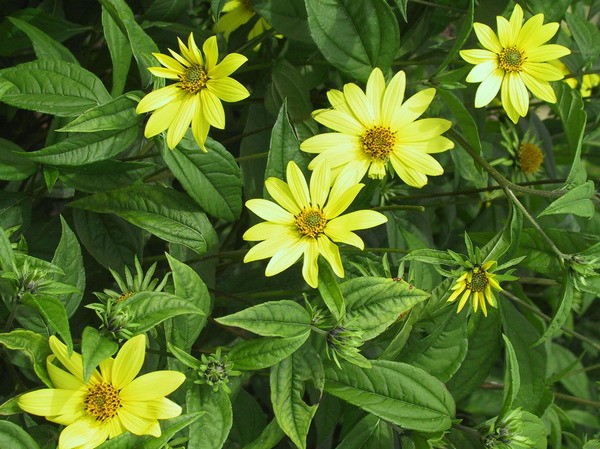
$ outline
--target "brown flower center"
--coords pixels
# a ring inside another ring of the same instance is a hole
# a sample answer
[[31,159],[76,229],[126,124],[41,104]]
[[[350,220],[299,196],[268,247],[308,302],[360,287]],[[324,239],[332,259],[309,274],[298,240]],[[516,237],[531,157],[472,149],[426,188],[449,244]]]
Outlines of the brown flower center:
[[377,159],[387,162],[396,142],[396,134],[388,127],[377,125],[366,130],[361,138],[364,152],[373,159]]
[[323,232],[327,222],[327,220],[320,208],[309,208],[301,211],[299,215],[296,218],[296,224],[300,234],[312,238],[316,238]]
[[466,288],[474,292],[483,292],[485,289],[488,283],[487,273],[483,270],[477,268],[473,270],[471,282],[467,282]]
[[185,69],[185,73],[182,75],[178,75],[180,79],[180,87],[189,92],[194,94],[202,89],[206,88],[207,82],[209,78],[203,67],[197,65],[193,65]]
[[531,143],[526,142],[520,144],[518,156],[519,160],[519,164],[522,170],[526,174],[531,174],[536,172],[540,167],[543,161],[544,156],[540,148],[536,145]]
[[252,8],[252,1],[250,0],[242,0],[243,5],[247,8]]
[[102,382],[101,383],[97,383],[90,387],[87,394],[84,399],[85,411],[90,415],[95,417],[97,421],[106,421],[114,417],[117,413],[121,406],[121,400],[117,391],[111,384]]
[[123,293],[116,301],[116,302],[120,302],[126,299],[136,293],[134,292],[126,292],[128,293]]
[[523,53],[516,47],[510,47],[502,50],[498,57],[498,61],[499,67],[507,72],[518,72],[522,70],[522,65],[525,59]]

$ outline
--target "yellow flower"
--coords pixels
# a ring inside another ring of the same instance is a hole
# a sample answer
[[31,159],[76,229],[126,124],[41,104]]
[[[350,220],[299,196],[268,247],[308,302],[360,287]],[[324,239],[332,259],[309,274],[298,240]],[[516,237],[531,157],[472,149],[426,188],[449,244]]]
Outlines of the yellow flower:
[[[582,84],[580,90],[580,92],[583,98],[590,97],[592,93],[593,88],[600,85],[600,75],[596,74],[584,74],[582,77]],[[560,70],[563,75],[570,75],[572,74],[565,64],[558,60],[550,62]],[[570,76],[564,80],[571,88],[575,89],[578,85],[578,81],[576,77]]]
[[474,310],[476,313],[480,305],[485,316],[487,317],[487,311],[486,302],[493,307],[497,307],[497,302],[492,290],[492,288],[498,291],[503,291],[499,284],[494,278],[496,274],[491,274],[488,270],[497,263],[494,261],[489,261],[477,266],[472,269],[462,274],[456,281],[451,290],[454,290],[447,302],[453,302],[462,294],[458,305],[457,314],[461,311],[471,296]]
[[543,152],[538,146],[533,143],[529,142],[524,142],[519,145],[518,157],[519,165],[525,174],[532,174],[536,172],[540,167],[543,162],[544,158]]
[[[222,14],[212,30],[216,33],[223,32],[226,39],[228,39],[231,33],[254,17],[255,13],[253,9],[251,0],[231,0],[225,4],[222,10]],[[250,40],[271,28],[270,24],[261,16],[248,34],[248,40]],[[255,47],[256,50],[260,45]]]
[[[180,386],[185,379],[185,375],[177,371],[155,371],[136,378],[144,362],[146,335],[138,335],[125,343],[115,358],[109,357],[100,364],[100,371],[95,370],[88,382],[84,384],[82,356],[75,352],[69,355],[66,346],[53,336],[48,340],[54,355],[48,356],[47,369],[55,388],[38,390],[23,394],[18,401],[19,406],[28,413],[44,416],[49,420],[65,426],[59,437],[58,449],[92,449],[100,445],[108,438],[113,438],[127,431],[137,435],[150,435],[158,437],[162,434],[158,419],[168,419],[181,415],[181,406],[164,397]],[[54,359],[58,359],[67,371],[53,364]]]
[[571,52],[568,48],[555,44],[542,45],[554,36],[560,27],[556,21],[543,25],[544,15],[539,13],[523,23],[523,9],[516,4],[509,21],[501,16],[497,17],[498,36],[488,25],[476,22],[473,26],[478,39],[484,49],[461,50],[460,54],[463,59],[472,64],[476,64],[466,78],[466,82],[481,83],[475,95],[475,107],[483,107],[492,101],[500,89],[502,104],[509,118],[515,123],[528,112],[529,102],[528,88],[537,98],[550,103],[556,103],[556,96],[548,81],[562,80],[563,74],[558,69],[548,62],[564,56]]
[[370,228],[386,222],[388,218],[379,212],[368,210],[361,210],[341,215],[350,205],[364,185],[355,183],[353,176],[339,176],[332,185],[330,167],[325,163],[318,165],[312,175],[309,188],[301,171],[294,162],[290,161],[287,166],[287,183],[273,177],[266,179],[265,185],[268,192],[279,204],[263,199],[253,199],[246,202],[246,206],[265,221],[248,229],[242,237],[248,241],[263,241],[250,249],[243,262],[248,262],[271,258],[265,270],[266,276],[272,276],[281,272],[288,268],[304,254],[303,277],[312,288],[318,287],[318,269],[317,260],[320,253],[328,261],[337,276],[345,277],[338,247],[331,241],[345,243],[363,249],[364,244],[361,238],[351,231]]
[[313,111],[314,120],[338,132],[321,134],[310,138],[302,143],[301,150],[312,153],[319,153],[309,166],[312,170],[323,159],[327,160],[335,172],[353,173],[357,182],[368,172],[370,178],[384,178],[388,161],[403,182],[415,187],[423,187],[427,182],[427,175],[442,175],[443,167],[427,153],[442,152],[454,147],[453,142],[440,135],[451,127],[451,122],[445,119],[431,118],[417,120],[429,106],[435,94],[435,89],[431,88],[418,92],[403,103],[406,82],[404,71],[398,72],[387,85],[380,69],[375,67],[368,80],[365,93],[356,84],[347,83],[342,90],[330,90],[327,94],[333,109]]
[[234,102],[247,98],[250,94],[243,85],[228,76],[248,60],[245,56],[235,53],[228,54],[218,65],[218,50],[216,36],[209,37],[203,44],[203,57],[193,38],[193,33],[190,33],[187,46],[178,38],[181,55],[169,49],[173,57],[158,53],[152,53],[164,67],[152,67],[148,69],[153,75],[169,79],[179,80],[178,82],[152,92],[145,96],[139,103],[136,109],[137,114],[155,110],[145,127],[145,136],[149,138],[167,130],[167,144],[171,150],[179,143],[190,126],[196,141],[203,151],[207,151],[204,144],[211,125],[222,130],[225,125],[225,115],[221,101]]

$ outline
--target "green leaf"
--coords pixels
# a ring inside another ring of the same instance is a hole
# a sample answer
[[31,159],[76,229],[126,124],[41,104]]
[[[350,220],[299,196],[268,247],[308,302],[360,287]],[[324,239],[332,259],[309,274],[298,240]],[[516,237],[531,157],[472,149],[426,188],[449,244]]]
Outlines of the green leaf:
[[504,225],[501,231],[496,234],[481,250],[484,260],[498,260],[506,253],[511,254],[514,249],[518,248],[519,240],[520,242],[521,231],[523,227],[523,213],[511,203],[508,217],[505,221]]
[[20,426],[11,422],[2,420],[0,423],[0,447],[14,449],[39,449],[38,445],[28,433]]
[[23,151],[18,145],[8,140],[0,138],[0,180],[13,181],[19,181],[27,178],[37,171],[37,164],[34,163],[16,153]]
[[593,181],[588,181],[574,188],[561,197],[555,200],[542,211],[538,216],[558,214],[572,214],[587,218],[593,218],[595,211],[594,205],[591,199],[595,197],[595,189]]
[[27,330],[14,330],[13,332],[0,334],[0,344],[5,345],[8,349],[22,351],[31,361],[36,375],[43,381],[45,385],[51,388],[53,385],[48,375],[46,368],[46,358],[53,353],[49,347],[48,338],[37,333]]
[[227,393],[220,389],[215,392],[207,385],[196,385],[188,390],[186,396],[186,404],[189,410],[200,411],[204,412],[203,416],[195,423],[190,428],[190,434],[188,443],[188,447],[220,449],[226,441],[233,423],[233,415],[231,402]]
[[366,82],[373,68],[380,67],[384,72],[388,71],[399,47],[400,35],[397,21],[389,5],[383,0],[305,0],[308,16],[308,24],[315,43],[325,58],[335,67],[351,78]]
[[122,273],[125,266],[132,266],[135,256],[141,259],[142,251],[142,232],[117,216],[97,213],[78,209],[74,209],[73,215],[76,232],[81,242],[96,261],[107,269],[111,268]]
[[530,347],[539,339],[539,333],[533,325],[507,301],[499,302],[504,332],[513,345],[517,358],[520,377],[520,388],[517,394],[518,404],[528,411],[535,412],[544,394],[547,357],[545,346]]
[[408,0],[394,0],[394,2],[398,8],[405,22],[408,22],[407,15],[407,8]]
[[303,0],[289,0],[282,2],[265,2],[253,4],[253,9],[256,13],[265,18],[270,25],[279,33],[292,40],[296,40],[305,43],[312,43],[312,39],[308,28],[306,7]]
[[58,175],[59,175],[58,171],[53,167],[49,167],[47,166],[43,168],[43,175],[47,190],[50,193],[53,189],[55,184],[58,179]]
[[502,334],[502,337],[505,343],[505,360],[504,383],[504,398],[501,410],[495,422],[495,426],[499,426],[502,421],[507,415],[513,407],[513,404],[516,398],[520,388],[520,377],[518,360],[512,344],[506,335]]
[[[475,0],[470,0],[468,9],[456,38],[455,39],[452,47],[444,60],[431,76],[431,78],[441,72],[450,64],[461,49],[462,49],[470,34],[473,26]],[[404,10],[403,15],[406,22],[406,0],[404,0]],[[402,8],[400,8],[401,12]]]
[[168,350],[184,365],[189,367],[195,370],[201,370],[202,363],[197,359],[189,354],[185,351],[170,343],[167,343]]
[[215,21],[216,23],[220,17],[221,12],[223,8],[228,1],[229,0],[210,0],[211,6],[211,11]]
[[86,283],[86,278],[81,249],[78,241],[75,235],[62,216],[60,216],[62,231],[61,238],[53,256],[52,263],[63,270],[64,275],[55,274],[53,279],[74,286],[78,291],[59,298],[65,307],[68,317],[73,316],[81,301]]
[[117,155],[128,148],[134,142],[138,135],[139,130],[138,126],[134,126],[121,130],[100,131],[92,133],[77,133],[70,135],[63,140],[38,151],[23,153],[19,154],[30,160],[44,164],[56,166],[77,166],[105,160]]
[[71,206],[101,213],[113,213],[138,226],[166,241],[184,245],[200,254],[204,254],[217,240],[215,232],[207,218],[189,198],[175,190],[154,185],[134,185],[126,188],[97,194],[70,203]]
[[0,99],[11,106],[64,117],[79,115],[88,109],[102,103],[109,101],[111,97],[99,79],[92,73],[75,64],[57,60],[46,59],[29,62],[5,69],[0,71],[0,78],[8,81],[13,84],[12,88],[5,92]]
[[443,99],[464,135],[465,140],[480,154],[482,153],[482,147],[477,126],[471,115],[465,107],[464,102],[460,100],[455,94],[448,90],[444,89],[438,89],[437,93]]
[[368,414],[357,423],[353,424],[349,431],[345,436],[336,449],[368,449],[389,448],[394,447],[394,433],[391,427],[383,420],[372,414]]
[[73,345],[67,313],[63,303],[53,296],[39,295],[33,295],[27,292],[22,299],[23,304],[27,305],[37,311],[52,328],[62,337],[68,348],[69,352],[73,352]]
[[558,307],[551,321],[546,328],[544,332],[540,337],[532,346],[536,346],[544,342],[553,336],[562,326],[570,316],[573,304],[574,288],[571,276],[567,274],[568,275],[563,276],[561,296],[559,300]]
[[[301,449],[306,449],[306,439],[312,419],[318,408],[317,404],[310,406],[302,400],[304,393],[304,381],[311,379],[313,374],[309,362],[304,359],[305,355],[298,351],[272,367],[270,377],[271,399],[274,413],[280,428],[285,432],[296,446]],[[321,365],[321,377],[323,375]]]
[[111,95],[115,97],[119,95],[123,92],[131,63],[132,53],[127,37],[119,28],[116,22],[110,15],[105,8],[102,8],[102,22],[104,35],[109,50],[112,63],[112,84]]
[[245,445],[242,449],[271,449],[277,445],[283,438],[286,434],[281,429],[278,424],[276,419],[273,419],[265,428],[262,432],[258,438],[249,444]]
[[[287,100],[284,100],[278,115],[277,121],[273,127],[270,144],[270,150],[268,154],[265,178],[274,177],[280,179],[286,179],[287,165],[289,161],[293,161],[299,166],[301,170],[306,171],[310,161],[308,155],[300,150],[298,140],[289,119],[287,111]],[[268,193],[265,187],[263,196],[267,197]]]
[[31,220],[32,202],[33,199],[31,193],[12,192],[6,191],[0,191],[0,226],[6,229],[9,229],[15,227],[28,227]]
[[189,266],[181,262],[167,253],[167,260],[172,271],[175,290],[175,295],[188,301],[196,307],[203,311],[205,315],[185,315],[172,318],[171,337],[171,342],[189,351],[202,330],[205,326],[211,310],[211,297],[205,284],[198,274]]
[[566,21],[583,58],[588,63],[597,59],[600,54],[600,32],[595,24],[577,15],[566,12],[565,17]]
[[279,301],[271,301],[247,308],[239,312],[216,319],[215,321],[223,325],[242,328],[249,331],[262,336],[273,337],[294,337],[305,333],[310,330],[311,324],[311,316],[303,307],[294,301],[286,300]]
[[188,0],[154,0],[150,6],[145,12],[145,18],[149,20],[156,20],[174,22],[182,16],[188,9],[190,5]]
[[364,369],[342,361],[342,370],[338,369],[334,364],[329,364],[325,371],[326,380],[325,391],[402,428],[430,432],[445,430],[450,428],[455,411],[454,401],[443,384],[423,370],[398,362],[371,359],[372,369]]
[[319,271],[319,276],[318,289],[322,299],[337,323],[345,319],[346,313],[346,303],[336,277],[328,261],[323,258],[319,257],[318,261]]
[[33,25],[17,18],[13,17],[8,17],[8,20],[27,35],[32,42],[36,55],[39,60],[46,59],[52,59],[65,61],[79,65],[78,61],[68,49],[41,30]]
[[18,401],[21,395],[19,395],[7,400],[0,405],[0,416],[4,416],[18,414],[23,412],[23,411],[18,404]]
[[279,362],[292,354],[301,347],[304,342],[309,338],[310,331],[295,337],[281,338],[268,337],[245,341],[239,343],[232,348],[229,354],[229,360],[234,363],[235,369],[246,370],[257,370],[269,367]]
[[136,293],[115,305],[114,310],[116,312],[122,309],[126,310],[131,322],[136,323],[135,327],[131,329],[136,334],[140,334],[146,332],[167,319],[184,314],[190,314],[205,315],[205,313],[201,308],[187,300],[166,292],[148,291]]
[[567,9],[571,4],[571,0],[527,0],[527,6],[529,7],[533,14],[543,13],[545,17],[544,23],[560,21],[564,16]]
[[84,329],[82,336],[81,351],[83,362],[83,370],[84,382],[87,383],[93,372],[100,363],[115,354],[119,348],[117,343],[102,336],[98,330],[89,326]]
[[413,250],[402,258],[402,260],[409,261],[414,260],[430,264],[437,265],[457,265],[457,262],[448,252],[426,248]]
[[370,340],[383,332],[398,319],[399,315],[409,310],[415,305],[430,297],[428,293],[410,286],[406,283],[387,278],[371,277],[360,277],[341,283],[341,290],[346,302],[346,321],[361,329],[365,340]]
[[240,170],[232,155],[219,143],[209,137],[206,142],[207,154],[200,151],[197,144],[189,133],[174,150],[170,150],[165,145],[161,145],[161,152],[165,162],[173,174],[193,200],[212,216],[230,221],[238,219],[242,209],[242,191]]
[[90,109],[86,111],[77,118],[56,131],[61,132],[74,132],[91,133],[103,131],[108,131],[123,130],[129,128],[138,124],[143,116],[135,112],[138,103],[144,92],[137,91],[124,94],[108,102]]
[[466,313],[456,314],[452,308],[446,316],[442,316],[435,323],[435,327],[431,328],[425,337],[406,347],[399,360],[424,370],[444,382],[448,381],[459,368],[466,355],[468,346]]
[[10,272],[14,271],[15,256],[10,242],[3,229],[0,226],[0,267],[3,271]]
[[134,162],[124,162],[112,159],[110,159],[80,166],[59,166],[55,167],[59,170],[59,177],[64,183],[77,190],[88,193],[97,193],[127,187],[149,172],[150,168],[156,166],[152,163]]

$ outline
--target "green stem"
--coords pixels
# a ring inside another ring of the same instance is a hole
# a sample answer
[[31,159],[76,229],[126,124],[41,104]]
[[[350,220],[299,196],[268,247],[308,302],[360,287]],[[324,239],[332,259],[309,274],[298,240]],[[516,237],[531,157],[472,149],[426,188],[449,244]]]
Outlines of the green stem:
[[372,210],[379,211],[400,210],[407,210],[423,212],[425,211],[425,207],[423,206],[405,205],[391,205],[389,206],[384,206],[374,207],[370,209]]
[[349,247],[340,248],[340,251],[345,252],[374,252],[372,253],[384,252],[397,253],[406,254],[410,252],[409,250],[392,248],[365,248],[361,250],[357,248]]
[[566,400],[570,402],[591,406],[596,408],[600,408],[600,402],[584,399],[569,395],[557,392],[553,392],[554,396],[557,398]]
[[568,377],[582,373],[583,373],[597,369],[599,369],[600,368],[600,364],[594,364],[596,365],[591,365],[587,367],[577,370],[571,372],[565,375],[564,377]]
[[437,8],[454,11],[462,14],[466,14],[466,11],[459,8],[454,7],[447,5],[439,4],[432,2],[431,2],[424,0],[409,0],[414,3],[421,4],[427,6],[435,7]]
[[237,157],[235,160],[237,162],[241,162],[256,159],[264,158],[268,156],[269,152],[261,152],[263,153],[258,153],[250,155]]

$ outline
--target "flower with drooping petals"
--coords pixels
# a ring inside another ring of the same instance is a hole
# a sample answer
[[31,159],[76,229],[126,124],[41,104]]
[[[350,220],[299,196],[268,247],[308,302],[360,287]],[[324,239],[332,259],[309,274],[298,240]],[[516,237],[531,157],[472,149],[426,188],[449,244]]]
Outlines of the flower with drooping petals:
[[167,130],[167,145],[171,150],[179,143],[191,125],[193,135],[200,148],[205,151],[205,141],[211,125],[222,130],[225,126],[225,114],[221,101],[235,102],[248,98],[249,92],[243,85],[229,76],[248,60],[245,56],[235,53],[230,53],[218,64],[218,50],[216,36],[212,36],[205,41],[202,48],[203,56],[190,33],[187,46],[178,38],[181,55],[169,49],[172,56],[156,53],[152,53],[164,67],[153,67],[147,68],[153,75],[169,79],[178,80],[178,82],[149,93],[139,103],[136,109],[137,114],[155,110],[149,119],[145,129],[145,137],[151,137]]
[[492,288],[498,291],[502,290],[497,280],[493,278],[496,276],[488,271],[496,264],[496,261],[488,261],[480,265],[477,265],[462,274],[456,281],[452,288],[453,292],[447,301],[452,302],[461,297],[458,305],[457,314],[462,310],[470,297],[471,299],[474,311],[477,312],[479,306],[487,318],[487,311],[486,302],[493,307],[497,307],[497,302],[492,290]]
[[482,107],[490,103],[500,90],[502,105],[509,118],[515,123],[527,114],[529,106],[528,90],[541,100],[551,103],[557,102],[555,93],[548,81],[562,80],[563,75],[559,69],[549,63],[570,53],[569,49],[561,45],[553,44],[542,45],[555,35],[560,25],[554,21],[543,25],[544,15],[540,13],[532,17],[523,24],[523,10],[517,3],[509,20],[497,15],[498,35],[487,25],[475,22],[473,26],[479,41],[484,49],[461,50],[460,54],[463,59],[472,64],[476,64],[466,78],[466,82],[481,83],[475,95],[475,107]]
[[[59,436],[58,449],[93,449],[109,438],[113,438],[127,431],[137,435],[151,435],[158,438],[162,433],[158,420],[173,418],[181,414],[181,407],[165,397],[179,387],[185,379],[184,373],[168,370],[151,372],[136,378],[143,365],[145,354],[146,337],[142,334],[127,341],[120,350],[115,358],[109,357],[100,363],[100,370],[95,370],[88,381],[84,383],[82,356],[74,351],[70,356],[66,346],[53,336],[48,340],[53,354],[49,356],[47,362],[48,373],[55,388],[42,389],[20,395],[18,405],[28,413],[43,416],[50,421],[66,426]],[[56,358],[66,370],[59,367],[53,363]]]

